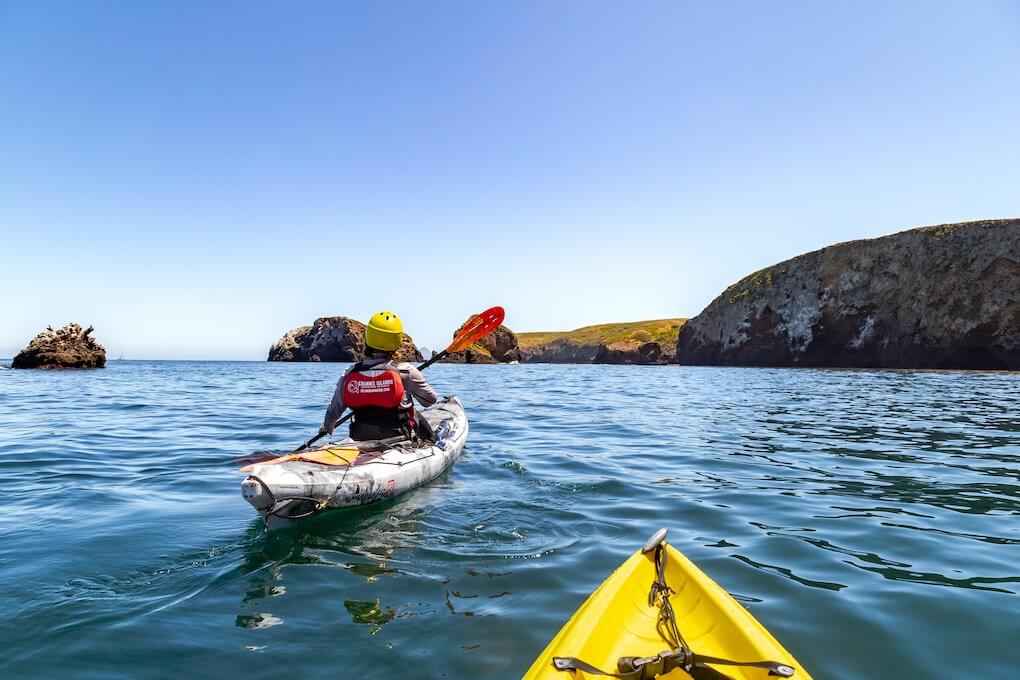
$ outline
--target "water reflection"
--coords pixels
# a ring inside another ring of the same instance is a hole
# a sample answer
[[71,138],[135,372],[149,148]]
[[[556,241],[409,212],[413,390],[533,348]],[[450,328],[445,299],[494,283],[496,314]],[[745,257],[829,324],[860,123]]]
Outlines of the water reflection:
[[391,606],[382,607],[377,599],[372,602],[353,600],[344,600],[344,607],[351,615],[353,623],[370,625],[372,634],[377,634],[383,625],[397,618],[414,615],[407,606],[396,609]]
[[249,629],[263,629],[272,627],[283,623],[283,620],[268,613],[261,612],[247,615],[238,615],[234,623],[239,627]]

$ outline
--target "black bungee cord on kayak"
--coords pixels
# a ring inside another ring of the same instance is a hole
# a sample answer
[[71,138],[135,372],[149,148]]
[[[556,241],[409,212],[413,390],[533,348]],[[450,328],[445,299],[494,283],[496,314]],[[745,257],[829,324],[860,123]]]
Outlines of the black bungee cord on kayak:
[[[260,484],[262,489],[270,498],[271,503],[266,508],[263,518],[263,533],[267,533],[270,518],[275,516],[285,519],[299,519],[307,517],[325,508],[332,499],[332,495],[324,501],[316,498],[301,496],[289,496],[278,500],[272,492],[270,486],[256,475],[249,475],[249,479],[253,479]],[[312,510],[296,515],[283,515],[279,513],[292,501],[304,501],[312,504]]]
[[649,607],[658,606],[659,612],[656,629],[671,648],[652,657],[620,657],[617,661],[617,673],[607,672],[574,657],[554,657],[552,661],[555,670],[566,671],[580,670],[588,674],[618,678],[622,680],[652,680],[679,667],[696,680],[726,680],[731,677],[705,664],[764,668],[772,676],[788,678],[794,675],[795,669],[789,665],[773,661],[737,661],[698,654],[692,651],[680,632],[670,600],[675,591],[665,582],[665,569],[667,556],[665,539],[667,530],[663,529],[652,536],[642,549],[643,554],[655,550],[654,559],[656,574],[651,586],[648,599]]

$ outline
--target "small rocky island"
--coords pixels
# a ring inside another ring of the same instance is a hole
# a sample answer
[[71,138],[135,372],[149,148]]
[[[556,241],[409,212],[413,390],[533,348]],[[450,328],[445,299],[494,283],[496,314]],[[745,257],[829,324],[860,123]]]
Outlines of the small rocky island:
[[888,236],[833,245],[768,267],[733,284],[680,330],[676,357],[681,364],[778,366],[986,369],[1020,370],[1020,218],[940,225],[910,230]]
[[[365,325],[361,322],[344,316],[320,317],[310,326],[304,326],[288,331],[269,350],[268,361],[311,362],[354,362],[365,358]],[[404,333],[401,347],[394,353],[397,361],[421,361],[422,357],[410,336]]]
[[71,323],[56,331],[51,327],[40,333],[23,349],[14,357],[11,367],[15,369],[32,368],[54,369],[71,368],[101,368],[105,366],[106,358],[105,348],[91,335],[95,329],[91,326],[84,330],[76,323]]
[[[521,354],[517,335],[504,325],[500,325],[496,330],[464,350],[448,354],[442,361],[448,363],[490,364],[520,362]],[[460,327],[454,336],[461,331]]]

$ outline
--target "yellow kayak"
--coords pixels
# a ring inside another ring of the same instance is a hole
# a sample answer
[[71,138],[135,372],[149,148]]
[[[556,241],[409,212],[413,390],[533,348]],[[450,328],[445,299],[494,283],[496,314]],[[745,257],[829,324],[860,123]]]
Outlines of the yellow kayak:
[[655,678],[707,680],[762,680],[779,677],[809,680],[810,676],[784,647],[746,610],[694,564],[665,541],[667,530],[663,528],[608,578],[572,616],[529,669],[523,680],[578,680],[608,676],[631,680],[651,680]]

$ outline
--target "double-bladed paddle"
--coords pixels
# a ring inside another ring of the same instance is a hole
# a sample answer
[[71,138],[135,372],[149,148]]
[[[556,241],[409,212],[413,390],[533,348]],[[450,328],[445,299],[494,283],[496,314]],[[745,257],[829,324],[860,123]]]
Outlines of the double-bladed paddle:
[[[418,370],[424,370],[450,353],[463,350],[480,340],[500,326],[504,319],[505,313],[504,309],[498,305],[471,317],[458,332],[449,346],[418,366]],[[323,428],[318,434],[305,442],[291,453],[296,453],[306,449],[327,433]],[[333,429],[353,417],[353,412],[338,419],[333,425]]]

